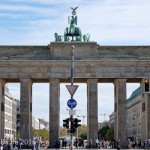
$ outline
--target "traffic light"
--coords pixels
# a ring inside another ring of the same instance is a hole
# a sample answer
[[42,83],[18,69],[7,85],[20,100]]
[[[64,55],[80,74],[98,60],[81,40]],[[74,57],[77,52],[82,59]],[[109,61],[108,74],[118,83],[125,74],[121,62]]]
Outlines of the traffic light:
[[66,127],[68,130],[69,126],[69,118],[68,118],[64,120],[63,121],[63,127]]
[[75,123],[75,119],[72,118],[71,121],[70,133],[75,133],[76,132]]
[[147,79],[144,79],[144,91],[145,93],[149,93],[150,91],[150,85],[149,80],[150,82],[149,78],[145,78]]
[[77,118],[74,119],[75,123],[75,128],[79,128],[78,127],[82,125],[78,123],[82,121],[81,120]]

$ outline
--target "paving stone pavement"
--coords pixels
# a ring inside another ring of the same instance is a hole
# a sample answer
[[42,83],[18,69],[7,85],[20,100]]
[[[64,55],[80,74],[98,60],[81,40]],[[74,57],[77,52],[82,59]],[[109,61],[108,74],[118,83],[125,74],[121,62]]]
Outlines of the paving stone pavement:
[[[73,150],[117,150],[117,149],[110,149],[108,148],[108,149],[76,149],[76,148],[73,148]],[[137,149],[136,147],[135,149],[130,149],[130,150],[144,150],[144,149]],[[120,150],[129,150],[129,149],[122,149],[120,148]],[[47,149],[47,150],[56,150],[56,149]],[[65,150],[65,149],[59,149],[59,150]],[[66,150],[71,150],[68,148]],[[58,150],[58,149],[57,149]]]
[[[112,149],[108,148],[106,149],[85,149],[73,148],[72,150],[118,150],[116,149]],[[41,148],[40,150],[70,150],[69,148],[63,149],[50,149],[44,148],[46,149]],[[137,148],[139,149],[136,148],[134,149],[129,149],[132,150],[144,150],[146,149],[141,149]],[[120,150],[130,150],[128,149],[121,149],[120,147]],[[24,150],[30,150],[28,149],[21,149]]]

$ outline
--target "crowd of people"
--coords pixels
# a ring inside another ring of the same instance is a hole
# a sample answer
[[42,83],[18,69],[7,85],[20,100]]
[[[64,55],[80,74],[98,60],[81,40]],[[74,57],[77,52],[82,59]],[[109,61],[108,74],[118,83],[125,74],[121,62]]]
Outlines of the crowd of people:
[[[100,140],[100,142],[97,138],[94,142],[90,139],[89,144],[87,144],[87,140],[79,139],[81,138],[77,138],[72,142],[72,146],[75,148],[79,148],[82,149],[86,148],[90,149],[95,148],[95,144],[97,149],[106,148],[104,149],[109,148],[115,148],[119,149],[119,142],[111,141]],[[71,144],[71,142],[66,140],[67,139],[60,139],[56,141],[55,148],[57,149],[61,148],[63,149],[70,148]]]
[[134,148],[138,149],[139,148],[150,149],[150,139],[143,141],[143,145],[141,141],[142,140],[136,141],[128,140],[128,148],[131,149],[136,149]]
[[[111,141],[99,140],[97,139],[93,142],[90,138],[89,144],[87,144],[87,140],[80,139],[76,138],[72,143],[73,147],[76,148],[90,148],[88,149],[93,148],[95,148],[95,144],[96,144],[96,148],[99,149],[119,149],[117,150],[121,149],[121,146],[119,141]],[[144,143],[142,144],[140,139],[138,142],[137,142],[130,140],[127,141],[126,148],[129,149],[141,149],[139,148],[146,149],[150,149],[150,139],[142,142]],[[60,140],[56,141],[56,149],[62,148],[67,149],[65,148],[70,148],[70,141],[68,141],[65,139],[58,139]]]
[[1,141],[0,144],[0,150],[12,150],[21,149],[21,142],[19,141],[15,141],[13,142],[9,140],[3,140],[5,141]]
[[71,146],[71,145],[76,148],[85,148],[87,144],[85,140],[76,138],[72,143],[72,145],[70,141],[68,141],[64,138],[65,139],[59,139],[57,140],[55,145],[56,149],[63,148],[64,149],[72,147]]
[[46,141],[41,141],[38,139],[31,141],[33,142],[29,141],[29,142],[26,140],[18,139],[20,140],[14,141],[6,140],[2,141],[1,139],[0,144],[0,150],[19,150],[27,148],[34,150],[39,150],[41,148],[47,148],[48,146],[48,142]]
[[[89,144],[87,144],[87,140],[84,140],[80,138],[75,138],[75,140],[71,143],[68,139],[68,141],[64,138],[65,139],[60,139],[56,141],[55,146],[56,150],[57,149],[63,148],[62,149],[70,148],[71,146],[77,149],[78,148],[82,149],[87,148],[95,148],[95,144],[97,149],[120,149],[120,143],[117,141],[111,141],[99,140],[97,139],[93,142],[90,138]],[[14,142],[12,142],[8,140],[9,141],[0,141],[0,150],[19,150],[23,148],[22,146],[25,145],[29,145],[28,141],[24,140],[18,140]],[[128,139],[127,144],[127,148],[130,149],[137,149],[139,148],[150,149],[150,139],[143,141],[143,145],[140,139],[138,142],[133,141]],[[30,145],[30,149],[35,150],[40,150],[42,148],[47,148],[48,144],[47,144],[43,141],[41,141],[38,139],[34,140],[33,140]]]

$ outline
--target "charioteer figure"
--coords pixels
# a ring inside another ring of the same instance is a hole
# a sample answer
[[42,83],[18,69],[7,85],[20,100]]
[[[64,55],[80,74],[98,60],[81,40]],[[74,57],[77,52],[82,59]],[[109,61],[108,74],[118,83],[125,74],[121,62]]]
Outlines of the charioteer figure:
[[83,41],[81,40],[85,41],[89,41],[90,39],[90,34],[84,34],[82,37],[82,33],[80,28],[78,27],[77,26],[77,18],[76,11],[78,7],[72,8],[74,7],[71,7],[72,11],[72,15],[70,16],[68,16],[68,22],[69,26],[65,28],[64,32],[64,36],[62,36],[57,33],[54,34],[56,43],[58,41],[70,41],[70,37],[71,37],[71,41]]
[[68,21],[69,27],[66,28],[64,34],[64,36],[68,36],[72,37],[72,41],[74,36],[75,36],[77,41],[81,41],[82,35],[81,31],[79,27],[77,27],[77,22],[76,9],[79,7],[72,8],[74,7],[71,7],[72,11],[72,16],[70,16],[68,17]]

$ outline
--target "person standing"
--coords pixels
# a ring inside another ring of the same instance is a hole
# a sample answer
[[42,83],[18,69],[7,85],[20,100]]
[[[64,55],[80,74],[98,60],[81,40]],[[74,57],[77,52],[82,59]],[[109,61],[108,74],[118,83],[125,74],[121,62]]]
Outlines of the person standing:
[[8,145],[8,146],[7,150],[11,150],[11,142],[9,140]]
[[67,141],[68,140],[64,139],[64,146],[65,150],[67,146]]
[[89,144],[89,148],[92,148],[92,140],[90,138]]
[[56,150],[58,150],[60,147],[60,140],[57,140],[55,144],[55,146]]
[[3,146],[1,142],[0,143],[0,150],[3,150]]
[[16,146],[16,144],[17,143],[13,142],[13,150],[15,150]]
[[35,144],[36,150],[38,150],[40,149],[40,140],[38,139],[36,139],[36,146]]
[[101,147],[99,145],[99,141],[100,140],[96,139],[96,148],[97,148]]

